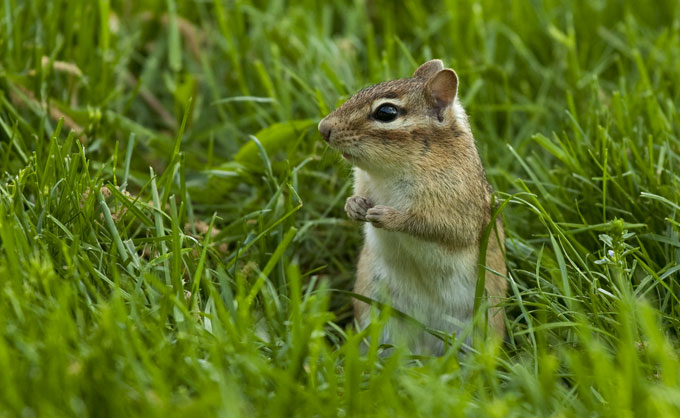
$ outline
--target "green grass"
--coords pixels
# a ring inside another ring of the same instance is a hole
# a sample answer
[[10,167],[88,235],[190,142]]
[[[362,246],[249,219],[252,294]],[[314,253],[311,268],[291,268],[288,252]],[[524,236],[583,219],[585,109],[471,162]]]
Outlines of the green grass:
[[[680,364],[677,339],[680,332],[680,125],[680,5],[676,2],[569,1],[355,2],[212,1],[2,0],[0,10],[0,417],[99,416],[282,416],[680,416]],[[409,76],[420,62],[438,56],[459,73],[460,89],[497,201],[504,201],[510,293],[506,301],[509,337],[504,344],[478,343],[471,354],[461,356],[453,349],[441,358],[415,358],[398,349],[385,358],[374,343],[361,355],[360,340],[378,333],[384,314],[361,336],[352,329],[349,291],[361,238],[358,226],[346,219],[342,207],[351,190],[350,168],[320,141],[315,122],[361,87],[387,79]]]

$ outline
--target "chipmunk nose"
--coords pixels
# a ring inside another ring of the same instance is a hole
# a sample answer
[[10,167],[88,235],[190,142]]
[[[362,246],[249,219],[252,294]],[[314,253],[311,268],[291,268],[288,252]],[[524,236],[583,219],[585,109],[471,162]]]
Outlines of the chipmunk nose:
[[331,127],[330,123],[327,122],[326,117],[319,122],[318,127],[319,132],[326,142],[329,142],[331,133]]

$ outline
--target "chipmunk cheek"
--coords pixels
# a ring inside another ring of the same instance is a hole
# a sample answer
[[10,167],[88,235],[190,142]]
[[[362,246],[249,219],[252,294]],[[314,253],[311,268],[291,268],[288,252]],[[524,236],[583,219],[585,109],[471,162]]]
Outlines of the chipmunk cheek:
[[377,142],[384,146],[389,146],[393,145],[404,144],[409,137],[409,133],[401,130],[396,130],[386,129],[384,130],[378,129],[370,131],[370,138],[372,138]]

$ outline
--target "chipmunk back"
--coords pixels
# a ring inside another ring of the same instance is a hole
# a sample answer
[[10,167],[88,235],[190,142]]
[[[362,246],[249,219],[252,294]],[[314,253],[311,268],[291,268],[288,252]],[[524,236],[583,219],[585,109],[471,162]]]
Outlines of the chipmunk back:
[[[338,150],[354,167],[355,188],[345,207],[349,218],[364,222],[365,242],[359,258],[355,292],[385,302],[433,328],[450,332],[461,331],[472,319],[481,234],[491,219],[491,193],[466,115],[457,97],[458,77],[453,70],[445,68],[439,59],[422,64],[411,78],[389,81],[361,90],[319,123],[319,131],[330,146]],[[444,347],[440,340],[393,318],[383,330],[383,343],[405,343],[416,353],[442,354]],[[506,268],[502,254],[503,226],[497,222],[499,240],[491,238],[487,252],[486,291],[491,304],[496,304],[506,295]],[[502,308],[495,307],[489,310],[489,324],[500,337],[504,334],[505,326]],[[370,319],[369,305],[355,301],[355,316],[360,327],[365,327]]]

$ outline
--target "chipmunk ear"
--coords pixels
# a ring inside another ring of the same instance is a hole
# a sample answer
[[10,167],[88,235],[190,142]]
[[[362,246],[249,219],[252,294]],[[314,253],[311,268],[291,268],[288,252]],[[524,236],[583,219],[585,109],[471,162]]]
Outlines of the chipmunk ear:
[[427,80],[444,68],[443,62],[439,59],[435,59],[426,62],[419,66],[417,70],[414,72],[413,77],[422,79]]
[[425,83],[425,92],[435,107],[444,108],[450,105],[454,100],[457,94],[458,78],[455,72],[451,69],[443,69],[439,71]]

